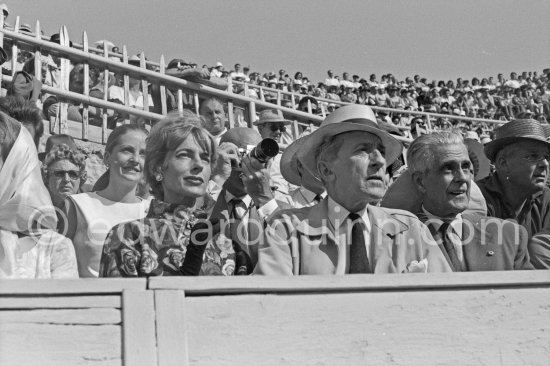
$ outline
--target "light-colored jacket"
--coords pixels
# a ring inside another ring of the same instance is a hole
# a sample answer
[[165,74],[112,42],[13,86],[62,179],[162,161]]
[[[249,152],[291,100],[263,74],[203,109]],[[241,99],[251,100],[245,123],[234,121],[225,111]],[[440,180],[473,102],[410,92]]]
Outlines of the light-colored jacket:
[[[319,204],[309,208],[282,210],[270,223],[264,233],[264,241],[259,250],[259,259],[254,273],[266,275],[330,274],[339,275],[349,273],[349,247],[344,233],[336,234],[328,219],[328,197]],[[369,255],[369,261],[374,273],[432,272],[451,272],[451,269],[426,226],[414,215],[408,211],[369,206],[368,213],[371,224]]]

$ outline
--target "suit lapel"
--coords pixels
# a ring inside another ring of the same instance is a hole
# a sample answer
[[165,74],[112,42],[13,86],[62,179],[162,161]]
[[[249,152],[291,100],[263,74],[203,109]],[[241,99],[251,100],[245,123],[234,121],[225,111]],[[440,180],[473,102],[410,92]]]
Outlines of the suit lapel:
[[369,206],[368,211],[369,219],[371,223],[370,244],[368,249],[369,251],[370,264],[372,273],[376,273],[376,269],[377,263],[391,263],[394,271],[396,270],[394,263],[396,263],[394,256],[397,256],[397,252],[394,253],[394,245],[395,237],[400,233],[409,229],[408,225],[396,219],[384,210],[374,206]]
[[[470,213],[463,213],[463,226],[462,247],[466,269],[469,271],[487,271],[494,270],[492,262],[487,255],[487,251],[495,251],[499,249],[493,247],[492,233],[488,230],[481,231],[481,216]],[[485,237],[482,236],[484,232]]]
[[[447,252],[443,244],[443,241],[439,232],[439,231],[435,230],[434,226],[432,225],[427,225],[428,228],[432,236],[438,245],[439,248],[453,272],[457,271],[456,270],[453,265]],[[420,220],[425,224],[428,220],[427,216],[422,212],[417,214]]]

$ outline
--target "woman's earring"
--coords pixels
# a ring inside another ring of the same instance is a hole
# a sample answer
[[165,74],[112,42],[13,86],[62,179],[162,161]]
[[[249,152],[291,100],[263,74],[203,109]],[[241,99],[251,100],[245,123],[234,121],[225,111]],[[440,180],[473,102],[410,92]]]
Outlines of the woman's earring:
[[155,177],[156,181],[160,182],[160,180],[161,182],[163,178],[162,174],[158,173],[157,173]]

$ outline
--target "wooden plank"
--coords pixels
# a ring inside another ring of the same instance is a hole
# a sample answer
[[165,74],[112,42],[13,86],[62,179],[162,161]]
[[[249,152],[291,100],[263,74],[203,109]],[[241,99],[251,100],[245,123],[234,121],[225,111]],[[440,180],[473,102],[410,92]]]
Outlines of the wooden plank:
[[157,355],[155,329],[155,313],[153,291],[141,291],[125,290],[122,295],[123,305],[123,323],[122,327],[123,331],[123,365],[128,366],[144,365],[145,366],[157,365]]
[[[129,102],[129,76],[127,72],[125,72],[123,77],[124,99],[124,104],[126,107],[130,107]],[[123,54],[122,61],[124,64],[128,65],[128,58],[127,49],[125,45],[123,45],[122,50]],[[130,123],[130,119],[128,118],[123,122],[126,124]]]
[[[141,86],[142,93],[143,97],[143,108],[145,111],[149,111],[149,97],[148,99],[149,94],[149,90],[148,83],[146,79],[142,79]],[[140,52],[140,68],[145,69],[146,69],[146,63],[145,56],[144,52]]]
[[[164,84],[160,84],[160,89],[161,109],[161,113],[164,115],[168,114],[167,113],[167,108],[166,91],[166,87]],[[164,55],[162,55],[161,54],[159,68],[160,66],[160,74],[164,75],[165,73],[165,66],[166,68]]]
[[[107,134],[108,112],[107,108],[103,108],[102,118],[101,137],[101,143],[106,144],[107,139],[108,135]],[[108,101],[109,92],[108,87],[109,89],[109,70],[106,66],[103,73],[103,81],[104,79],[103,88],[103,100]],[[107,43],[105,40],[103,47],[103,55],[106,60],[109,58],[108,51]],[[113,76],[114,78],[114,73]]]
[[82,308],[121,308],[121,297],[116,295],[100,296],[36,296],[31,296],[8,297],[4,296],[0,297],[0,309],[39,309],[54,308],[59,309]]
[[0,311],[0,326],[11,323],[62,324],[121,324],[120,310],[116,309],[94,308],[92,309],[46,309],[6,310]]
[[187,335],[189,344],[190,365],[389,365],[547,365],[550,358],[550,320],[549,292],[545,289],[498,289],[493,290],[439,291],[358,293],[327,295],[294,295],[290,296],[252,295],[200,297],[186,298]]
[[193,95],[193,101],[195,109],[195,113],[196,113],[198,117],[200,114],[199,110],[200,106],[199,100],[199,96],[197,92],[194,92]]
[[[34,53],[34,62],[35,72],[34,76],[38,79],[37,80],[43,81],[42,74],[41,49],[37,47]],[[35,37],[38,41],[40,38],[41,32],[40,27],[40,23],[37,19],[35,27]]]
[[177,91],[177,98],[178,112],[181,114],[183,111],[183,92],[181,88],[180,87]]
[[121,352],[121,327],[113,325],[75,325],[35,324],[14,323],[2,325],[0,329],[0,365],[11,366],[41,366],[45,365],[66,366],[120,366],[122,357]]
[[254,101],[252,101],[249,103],[248,114],[249,118],[248,119],[248,127],[251,128],[256,120],[257,119],[256,110],[256,106]]
[[228,115],[229,123],[229,128],[233,128],[237,126],[235,124],[234,107],[233,102],[230,100],[229,99],[227,106]]
[[57,280],[51,279],[9,279],[0,280],[0,295],[14,295],[29,294],[33,295],[56,294],[78,294],[82,295],[87,294],[121,294],[123,290],[127,289],[138,290],[144,290],[146,287],[146,279],[139,279],[108,278],[104,279],[61,279]]
[[[11,76],[13,77],[17,69],[18,50],[18,42],[14,40],[13,43],[12,48],[11,69]],[[17,15],[14,27],[14,32],[18,33],[19,32],[20,22],[20,17],[18,16]]]
[[[60,57],[60,89],[64,91],[69,91],[70,75],[70,60],[64,57]],[[59,134],[67,134],[68,130],[68,126],[67,122],[68,118],[68,103],[62,99],[58,106],[57,113],[59,125]],[[70,46],[67,29],[65,26],[62,26],[59,33],[60,35],[60,45],[66,48]]]
[[155,290],[156,331],[158,350],[158,366],[185,365],[189,364],[188,357],[187,338],[185,312],[185,299],[184,292],[180,290]]
[[362,275],[330,276],[298,276],[292,277],[270,276],[249,276],[244,278],[234,277],[221,278],[215,277],[188,278],[182,277],[153,277],[149,279],[148,289],[183,289],[187,296],[194,295],[249,293],[295,293],[318,292],[383,291],[410,291],[430,289],[496,288],[501,287],[550,287],[550,271],[496,271],[494,272],[478,272],[414,274]]
[[[84,104],[82,114],[82,139],[86,141],[88,139],[89,119],[89,106],[86,104]],[[90,80],[89,69],[89,65],[86,61],[84,64],[84,91],[82,95],[89,96],[89,89]],[[88,39],[87,34],[84,30],[83,35],[83,51],[88,53]]]

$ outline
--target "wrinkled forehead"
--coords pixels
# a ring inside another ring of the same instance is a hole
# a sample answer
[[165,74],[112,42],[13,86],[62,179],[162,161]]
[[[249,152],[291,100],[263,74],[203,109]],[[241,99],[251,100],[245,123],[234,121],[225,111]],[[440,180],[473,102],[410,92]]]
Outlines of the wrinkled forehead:
[[436,158],[437,163],[440,165],[446,164],[452,162],[458,162],[460,163],[469,160],[469,155],[467,147],[465,144],[442,144],[434,147],[433,153]]
[[381,139],[377,136],[371,133],[364,131],[351,131],[345,132],[334,137],[338,142],[343,141],[345,145],[347,145],[351,147],[366,143],[368,144],[372,144],[376,146],[382,146]]

